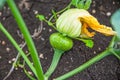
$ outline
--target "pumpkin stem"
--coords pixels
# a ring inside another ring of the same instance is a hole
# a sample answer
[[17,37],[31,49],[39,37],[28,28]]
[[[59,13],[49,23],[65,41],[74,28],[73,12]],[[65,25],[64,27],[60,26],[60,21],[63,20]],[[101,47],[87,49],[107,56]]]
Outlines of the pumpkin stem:
[[56,49],[54,49],[54,55],[52,61],[52,62],[49,68],[45,74],[44,77],[45,75],[45,80],[49,80],[48,79],[54,71],[56,68],[61,57],[64,52],[64,51]]

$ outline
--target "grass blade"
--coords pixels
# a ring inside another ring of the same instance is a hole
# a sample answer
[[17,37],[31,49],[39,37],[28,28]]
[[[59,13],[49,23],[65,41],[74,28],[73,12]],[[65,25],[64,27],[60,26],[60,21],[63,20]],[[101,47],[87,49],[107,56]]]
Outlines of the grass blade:
[[42,69],[38,54],[36,50],[35,46],[29,32],[23,19],[14,1],[15,0],[7,0],[8,5],[17,23],[19,27],[19,28],[21,31],[24,37],[28,48],[32,58],[35,69],[36,69],[37,75],[38,80],[44,80],[43,72]]

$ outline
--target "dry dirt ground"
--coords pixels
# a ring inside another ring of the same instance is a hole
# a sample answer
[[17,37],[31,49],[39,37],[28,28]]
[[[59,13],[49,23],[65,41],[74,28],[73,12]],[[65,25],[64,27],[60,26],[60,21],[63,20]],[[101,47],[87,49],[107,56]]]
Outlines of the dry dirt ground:
[[[106,49],[111,39],[111,37],[107,37],[102,35],[102,34],[97,33],[97,34],[93,39],[95,44],[93,48],[91,49],[85,46],[83,42],[78,41],[74,41],[74,47],[63,55],[57,68],[51,77],[50,80],[63,74],[77,67],[93,57],[101,52]],[[51,10],[53,9],[57,11],[61,10],[62,9],[66,6],[67,6],[70,1],[71,0],[15,0],[27,25],[31,35],[33,34],[35,29],[37,29],[40,24],[40,21],[35,17],[36,15],[35,14],[37,13],[44,14],[48,19],[51,15]],[[103,59],[90,67],[84,71],[66,80],[120,80],[120,62],[115,56],[111,55]],[[34,38],[34,41],[38,52],[40,56],[41,61],[44,72],[47,70],[51,62],[53,54],[53,51],[49,43],[49,37],[51,33],[55,32],[55,30],[54,30],[45,23],[43,23],[43,26],[42,31],[38,38]],[[93,0],[91,7],[88,11],[97,18],[100,22],[101,23],[110,26],[110,17],[119,7],[120,9],[120,1],[118,0]],[[0,80],[2,80],[6,76],[9,71],[14,60],[18,52],[16,50],[12,45],[8,39],[6,38],[2,32],[0,32]],[[2,22],[5,27],[11,34],[20,45],[24,40],[18,35],[18,33],[19,29],[15,21],[11,15],[10,11],[6,5],[0,12],[0,22]],[[26,75],[21,68],[15,68],[15,69],[12,73],[7,80],[30,80]],[[28,52],[25,46],[24,51]]]

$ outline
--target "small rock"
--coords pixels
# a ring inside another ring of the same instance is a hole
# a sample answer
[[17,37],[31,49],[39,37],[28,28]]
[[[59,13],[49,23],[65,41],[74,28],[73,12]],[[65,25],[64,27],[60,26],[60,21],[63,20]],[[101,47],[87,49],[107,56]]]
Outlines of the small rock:
[[43,42],[45,40],[42,36],[41,39]]
[[37,10],[33,10],[34,14],[38,14],[38,11]]
[[99,50],[101,50],[100,46],[98,49]]
[[18,70],[17,66],[15,69],[16,70]]
[[43,59],[44,58],[43,54],[40,54],[39,57]]
[[97,12],[96,11],[94,8],[92,11],[93,14]]
[[27,50],[24,52],[29,53]]
[[49,32],[52,32],[52,29],[49,29]]
[[51,16],[51,13],[47,14],[50,16]]
[[5,40],[4,42],[3,40],[1,44],[4,46],[6,44]]
[[74,62],[72,57],[71,59],[70,57],[72,63],[73,62]]
[[7,47],[6,50],[8,52],[10,52],[10,48]]
[[108,17],[111,16],[111,12],[107,12],[106,14]]
[[17,58],[13,58],[12,61],[15,61],[16,59]]
[[114,0],[113,2],[113,6],[115,4]]
[[2,20],[6,20],[6,17],[3,17]]
[[12,62],[13,61],[9,60],[8,63],[11,64]]
[[95,54],[96,54],[96,51],[92,52]]
[[44,30],[46,30],[45,26],[43,29]]
[[96,5],[96,2],[94,0],[92,6],[93,7],[97,6]]

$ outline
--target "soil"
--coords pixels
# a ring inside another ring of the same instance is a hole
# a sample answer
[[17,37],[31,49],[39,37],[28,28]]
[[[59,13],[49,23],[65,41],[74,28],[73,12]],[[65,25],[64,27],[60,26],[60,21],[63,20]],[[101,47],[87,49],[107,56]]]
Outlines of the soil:
[[[55,71],[51,77],[50,80],[66,73],[79,66],[90,59],[106,49],[111,39],[111,37],[107,37],[102,35],[102,34],[97,33],[93,39],[95,44],[93,48],[91,49],[85,46],[85,44],[79,41],[74,40],[74,46],[70,51],[66,52],[65,53],[62,57]],[[70,1],[71,0],[15,0],[27,25],[31,35],[33,34],[35,29],[37,29],[40,24],[40,21],[35,17],[36,15],[35,14],[37,13],[44,14],[48,19],[51,15],[51,10],[53,9],[57,11],[61,10],[62,9],[66,6],[67,6]],[[80,73],[71,77],[66,80],[120,80],[120,62],[114,55],[110,55],[101,60],[87,69]],[[55,32],[55,30],[47,25],[46,23],[43,23],[42,33],[38,36],[41,38],[35,38],[33,39],[35,43],[38,52],[40,56],[40,58],[44,72],[47,70],[51,62],[53,55],[53,50],[50,45],[49,42],[49,37],[51,33]],[[88,11],[97,18],[101,24],[105,24],[106,25],[111,26],[110,21],[110,17],[119,7],[120,9],[120,1],[118,0],[93,0],[91,7]],[[0,80],[2,80],[6,76],[10,69],[14,60],[17,55],[17,51],[12,45],[10,42],[2,32],[0,32]],[[0,12],[0,21],[11,34],[20,45],[24,40],[18,35],[18,33],[19,29],[15,21],[10,12],[10,11],[6,4],[5,6]],[[22,68],[18,67],[19,68],[15,68],[15,69],[10,76],[5,80],[30,80],[26,75],[23,70]],[[25,46],[24,51],[28,52],[27,51],[27,48]]]

